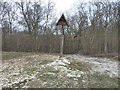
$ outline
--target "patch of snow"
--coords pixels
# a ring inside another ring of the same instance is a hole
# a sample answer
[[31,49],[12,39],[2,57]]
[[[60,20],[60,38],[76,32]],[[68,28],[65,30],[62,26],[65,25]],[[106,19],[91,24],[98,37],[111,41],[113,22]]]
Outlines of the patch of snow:
[[49,72],[47,74],[55,75],[55,73]]
[[83,74],[85,73],[81,71],[81,74]]
[[68,77],[76,77],[74,78],[78,77],[82,77],[80,76],[82,75],[78,74],[71,72],[72,73],[68,73],[67,76]]
[[75,81],[79,80],[77,79],[79,78],[74,78]]
[[43,85],[47,84],[47,82],[44,82]]
[[16,76],[20,74],[19,72],[16,72],[12,74],[8,74],[11,76],[11,75]]
[[64,66],[59,66],[57,65],[52,68],[55,68],[57,70],[64,71],[68,71],[69,69],[68,68]]
[[52,61],[54,62],[44,65],[42,65],[42,67],[51,66],[57,70],[59,70],[60,74],[64,74],[66,77],[70,77],[75,78],[82,77],[80,76],[84,74],[85,73],[79,70],[71,70],[71,68],[66,66],[70,64],[70,61],[68,59],[64,58],[61,58],[63,59]]
[[92,67],[92,70],[89,72],[93,73],[100,72],[102,74],[107,73],[110,77],[120,77],[120,76],[118,76],[118,62],[116,61],[111,61],[110,59],[106,58],[98,58],[86,56],[83,56],[78,54],[76,55],[69,55],[65,56],[68,57],[72,59],[76,59],[76,60],[88,63],[90,63]]
[[51,63],[47,64],[47,65],[51,66],[62,65],[64,66],[71,63],[67,60],[69,59],[64,59],[63,57],[63,60],[56,60]]
[[83,84],[85,81],[86,80],[82,80]]
[[81,77],[84,73],[85,72],[79,71],[73,71],[71,69],[69,73],[68,71],[67,77]]

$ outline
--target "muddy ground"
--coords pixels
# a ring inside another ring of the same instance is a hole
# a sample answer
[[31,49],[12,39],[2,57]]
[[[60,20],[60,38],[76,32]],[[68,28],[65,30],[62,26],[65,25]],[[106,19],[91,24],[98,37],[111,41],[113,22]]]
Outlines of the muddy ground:
[[0,78],[0,79],[2,82],[1,84],[3,88],[7,87],[18,88],[45,88],[43,87],[52,88],[117,88],[118,86],[118,62],[119,61],[108,58],[101,58],[86,56],[81,55],[77,54],[73,55],[64,55],[64,57],[60,58],[59,59],[59,55],[51,54],[42,54],[39,53],[35,54],[31,54],[23,55],[12,58],[4,58],[2,61],[2,75]]

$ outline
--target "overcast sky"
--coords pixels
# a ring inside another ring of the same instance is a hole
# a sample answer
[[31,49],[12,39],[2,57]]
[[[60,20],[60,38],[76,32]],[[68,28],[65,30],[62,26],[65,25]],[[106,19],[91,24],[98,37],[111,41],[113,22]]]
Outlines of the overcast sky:
[[56,4],[55,8],[60,11],[63,12],[67,10],[71,7],[72,7],[72,5],[78,0],[54,0],[54,1]]
[[[77,2],[84,2],[95,1],[99,2],[97,1],[120,1],[120,0],[50,0],[51,1],[55,2],[55,8],[58,12],[62,13],[60,12],[65,12],[66,11],[72,7],[73,7],[73,5]],[[10,2],[22,1],[19,0],[6,0],[4,1]],[[40,0],[31,0],[29,1],[39,1]],[[47,1],[45,2],[50,1],[48,0],[44,0],[42,1]],[[29,0],[21,0],[23,1],[25,1],[25,2]],[[0,0],[1,1],[3,1],[5,0],[1,0]]]
[[[63,13],[64,13],[69,10],[72,12],[72,11],[74,8],[75,3],[82,2],[88,2],[92,1],[90,2],[97,1],[95,2],[105,1],[110,2],[111,1],[115,2],[113,1],[120,1],[120,0],[41,0],[45,2],[52,1],[55,3],[55,9],[57,16],[58,16]],[[0,1],[14,2],[23,1],[25,1],[23,2],[29,1],[30,0],[1,0]],[[38,0],[31,0],[30,1],[36,1],[40,1]]]

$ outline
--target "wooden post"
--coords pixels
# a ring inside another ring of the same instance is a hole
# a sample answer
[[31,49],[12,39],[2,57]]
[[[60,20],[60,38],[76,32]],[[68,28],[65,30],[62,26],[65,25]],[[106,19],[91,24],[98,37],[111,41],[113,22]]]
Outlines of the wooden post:
[[63,55],[63,51],[64,41],[64,29],[62,24],[62,31],[61,40],[61,44],[60,53],[60,57],[64,56]]
[[56,26],[61,25],[62,25],[62,32],[61,39],[60,52],[60,57],[64,56],[63,55],[63,51],[64,41],[64,30],[63,26],[69,26],[65,18],[64,14],[62,14],[62,15],[58,21],[56,25]]

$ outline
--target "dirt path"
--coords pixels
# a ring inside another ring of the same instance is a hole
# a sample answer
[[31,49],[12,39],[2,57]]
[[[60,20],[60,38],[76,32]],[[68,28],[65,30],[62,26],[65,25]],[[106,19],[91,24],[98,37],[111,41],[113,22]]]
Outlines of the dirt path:
[[[114,61],[108,60],[105,58],[96,58],[78,55],[65,55],[63,58],[59,59],[59,56],[55,55],[51,55],[44,54],[40,55],[36,55],[24,56],[20,58],[7,60],[4,60],[3,63],[2,73],[3,75],[0,79],[2,79],[2,87],[20,87],[25,88],[29,87],[33,88],[38,87],[38,88],[45,87],[67,87],[67,88],[71,87],[75,88],[76,87],[94,87],[94,84],[98,84],[99,85],[95,87],[117,87],[118,68],[118,62]],[[105,85],[103,84],[100,84],[104,82],[109,83]]]

